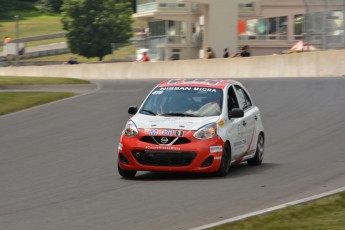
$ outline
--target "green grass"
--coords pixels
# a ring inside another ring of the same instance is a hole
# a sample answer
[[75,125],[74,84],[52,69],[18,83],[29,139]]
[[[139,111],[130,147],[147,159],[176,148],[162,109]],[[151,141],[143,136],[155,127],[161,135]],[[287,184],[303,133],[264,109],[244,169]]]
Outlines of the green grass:
[[[0,92],[0,115],[4,115],[10,113],[16,112],[24,109],[58,100],[77,95],[76,93],[66,92]],[[58,84],[89,84],[90,82],[85,80],[68,78],[45,77],[5,76],[0,76],[0,85],[35,85]]]
[[[38,36],[43,35],[52,34],[62,32],[64,32],[62,26],[61,21],[61,15],[57,14],[48,15],[36,12],[18,12],[19,19],[19,37],[21,38]],[[15,27],[15,23],[14,19],[0,20],[0,34],[4,36],[10,36],[13,40],[15,37],[16,30]]]
[[[9,14],[13,15],[5,19],[0,20],[0,35],[2,34],[1,40],[5,36],[9,36],[13,39],[15,39],[15,27],[14,14],[19,16],[19,37],[21,38],[38,36],[57,33],[64,32],[61,21],[61,15],[57,14],[48,14],[40,13],[38,10],[36,11],[12,12]],[[60,55],[52,56],[41,57],[30,59],[26,59],[21,61],[32,61],[36,62],[45,61],[52,61],[63,62],[67,61],[71,57],[77,57],[79,62],[97,62],[99,58],[91,58],[89,59],[69,53]],[[113,54],[105,56],[103,61],[122,60],[135,56],[136,48],[134,45],[123,47],[117,50]],[[66,42],[66,38],[57,38],[55,39],[49,39],[38,41],[30,42],[26,42],[24,46],[28,47],[51,44],[61,42]],[[144,27],[144,25],[134,21],[133,27]],[[0,51],[3,52],[3,47],[0,47]]]
[[345,192],[337,195],[333,196],[313,202],[305,204],[293,206],[271,213],[249,218],[245,220],[227,224],[212,228],[209,229],[214,230],[289,230],[345,230]]
[[37,85],[58,84],[90,84],[90,82],[85,80],[69,78],[46,77],[30,77],[22,76],[24,77],[18,76],[0,76],[0,85],[32,85],[36,84]]
[[35,106],[40,105],[54,101],[77,95],[78,94],[67,92],[0,92],[0,115],[3,115],[15,112]]

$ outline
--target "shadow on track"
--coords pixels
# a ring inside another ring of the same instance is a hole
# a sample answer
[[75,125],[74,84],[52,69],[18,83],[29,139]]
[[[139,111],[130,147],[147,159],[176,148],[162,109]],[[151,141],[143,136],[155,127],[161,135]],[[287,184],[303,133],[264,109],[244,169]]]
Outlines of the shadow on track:
[[159,181],[180,180],[210,180],[208,179],[217,180],[221,180],[241,177],[245,177],[265,171],[278,166],[278,164],[272,163],[264,163],[260,166],[250,166],[245,163],[240,163],[242,164],[232,165],[230,168],[229,174],[224,177],[218,177],[212,173],[190,173],[168,172],[138,172],[137,176],[130,180],[139,181]]

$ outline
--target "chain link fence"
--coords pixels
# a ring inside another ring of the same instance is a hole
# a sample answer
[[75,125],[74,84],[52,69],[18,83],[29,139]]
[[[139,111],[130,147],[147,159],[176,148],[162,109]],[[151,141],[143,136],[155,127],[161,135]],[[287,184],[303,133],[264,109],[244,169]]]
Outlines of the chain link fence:
[[318,47],[323,50],[330,49],[345,49],[345,0],[302,0],[304,4],[305,8],[304,23],[304,30],[303,39],[306,44],[313,45]]
[[136,41],[132,41],[128,43],[111,43],[112,50],[112,54],[111,61],[118,62],[136,61],[136,51],[138,46]]

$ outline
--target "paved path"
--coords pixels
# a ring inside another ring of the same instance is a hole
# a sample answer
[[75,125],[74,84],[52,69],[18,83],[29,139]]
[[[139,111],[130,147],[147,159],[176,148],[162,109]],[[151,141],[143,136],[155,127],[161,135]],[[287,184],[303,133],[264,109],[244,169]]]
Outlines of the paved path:
[[[62,42],[58,43],[55,43],[44,45],[28,47],[25,48],[25,52],[27,53],[31,53],[43,51],[58,49],[63,49],[68,47],[67,44],[68,43]],[[0,56],[3,56],[3,51],[1,51],[0,54]]]

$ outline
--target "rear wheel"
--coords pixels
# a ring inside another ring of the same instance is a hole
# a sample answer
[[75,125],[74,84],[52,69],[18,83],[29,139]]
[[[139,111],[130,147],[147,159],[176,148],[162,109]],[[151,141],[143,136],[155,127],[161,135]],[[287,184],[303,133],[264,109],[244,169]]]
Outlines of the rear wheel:
[[229,170],[231,159],[231,155],[230,148],[228,143],[225,143],[222,155],[221,163],[219,168],[217,172],[216,173],[217,176],[223,177],[227,175]]
[[262,133],[260,133],[258,137],[256,152],[253,158],[247,160],[248,165],[254,165],[252,166],[260,165],[262,164],[264,152],[264,138]]
[[118,171],[119,173],[122,177],[127,179],[134,178],[137,172],[138,171],[132,170],[125,170],[120,167],[118,163]]

